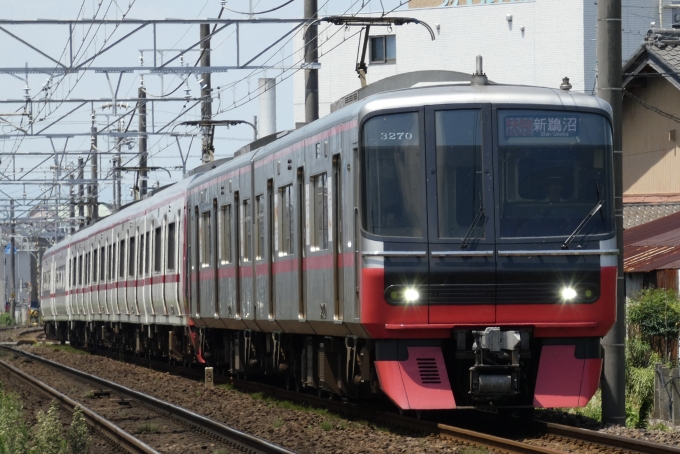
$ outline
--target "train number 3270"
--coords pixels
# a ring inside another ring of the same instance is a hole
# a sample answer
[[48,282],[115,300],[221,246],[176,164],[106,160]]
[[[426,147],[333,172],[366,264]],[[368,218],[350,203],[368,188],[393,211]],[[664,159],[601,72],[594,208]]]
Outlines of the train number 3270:
[[404,133],[405,132],[392,132],[388,133],[384,132],[380,134],[381,141],[382,140],[402,140],[404,139],[409,140],[413,138],[413,137],[412,133],[408,132]]

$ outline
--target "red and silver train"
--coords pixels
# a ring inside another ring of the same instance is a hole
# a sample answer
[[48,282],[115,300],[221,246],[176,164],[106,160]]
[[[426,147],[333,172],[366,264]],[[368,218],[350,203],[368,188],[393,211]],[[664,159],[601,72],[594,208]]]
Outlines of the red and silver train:
[[43,261],[42,309],[48,336],[77,345],[98,346],[187,363],[209,365],[233,374],[279,376],[287,385],[360,399],[382,391],[401,409],[422,410],[491,405],[499,407],[573,407],[586,405],[598,387],[601,365],[600,339],[615,322],[616,246],[613,207],[611,108],[596,97],[560,90],[519,86],[454,84],[402,90],[373,95],[203,173],[186,178],[78,232],[46,251]]

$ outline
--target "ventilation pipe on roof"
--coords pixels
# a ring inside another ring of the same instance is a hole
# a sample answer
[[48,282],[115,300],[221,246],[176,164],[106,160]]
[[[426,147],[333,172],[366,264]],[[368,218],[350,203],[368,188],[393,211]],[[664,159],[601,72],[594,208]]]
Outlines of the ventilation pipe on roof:
[[483,59],[481,55],[477,55],[476,58],[476,71],[471,77],[471,85],[488,85],[488,79],[486,75],[483,71]]

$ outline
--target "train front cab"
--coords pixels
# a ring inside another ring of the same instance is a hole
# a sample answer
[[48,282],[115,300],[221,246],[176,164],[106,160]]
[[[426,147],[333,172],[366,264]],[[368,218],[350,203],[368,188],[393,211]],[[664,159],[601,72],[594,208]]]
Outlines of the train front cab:
[[585,405],[598,387],[601,362],[599,338],[607,333],[615,319],[616,258],[613,207],[611,126],[605,109],[525,105],[488,105],[446,105],[373,112],[363,117],[360,135],[361,229],[361,321],[375,341],[375,363],[382,390],[402,409],[444,409],[492,404],[501,407],[572,407]]

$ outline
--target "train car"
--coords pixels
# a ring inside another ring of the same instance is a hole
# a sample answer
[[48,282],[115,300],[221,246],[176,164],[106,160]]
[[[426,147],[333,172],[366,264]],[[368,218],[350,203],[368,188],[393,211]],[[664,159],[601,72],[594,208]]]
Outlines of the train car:
[[485,84],[474,78],[472,84],[451,84],[386,92],[363,99],[202,174],[186,179],[77,233],[44,254],[43,270],[65,276],[43,294],[43,313],[49,336],[77,344],[107,347],[199,365],[207,364],[236,375],[278,375],[287,386],[360,399],[384,392],[401,410],[429,410],[491,405],[501,408],[583,407],[597,390],[602,361],[599,341],[615,322],[616,239],[614,230],[611,108],[599,98],[558,89]]

